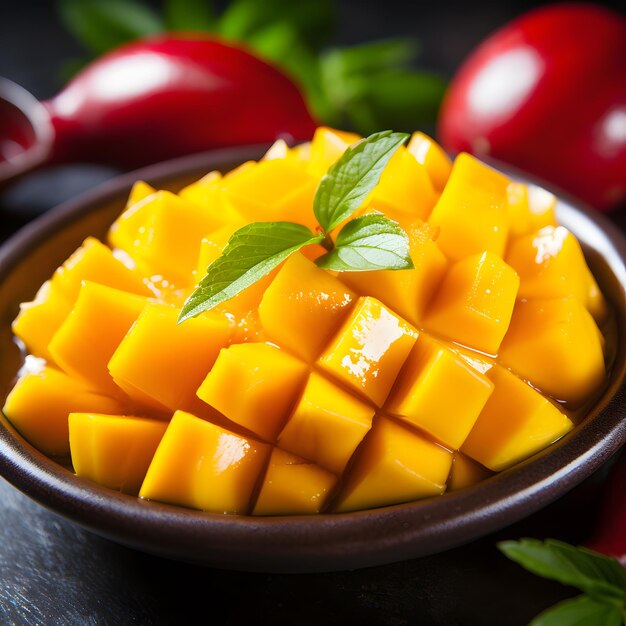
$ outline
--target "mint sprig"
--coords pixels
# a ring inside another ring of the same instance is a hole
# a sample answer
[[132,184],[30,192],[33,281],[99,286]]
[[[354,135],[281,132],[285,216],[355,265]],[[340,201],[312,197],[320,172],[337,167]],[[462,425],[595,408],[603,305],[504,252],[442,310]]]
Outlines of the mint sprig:
[[585,548],[572,546],[566,543],[551,539],[543,541],[531,539],[523,539],[519,541],[505,541],[498,544],[498,548],[508,557],[529,571],[546,578],[580,589],[584,594],[573,599],[562,602],[542,613],[533,620],[531,626],[618,626],[626,621],[626,570],[617,560]]
[[246,225],[231,236],[221,255],[208,267],[206,275],[184,304],[178,319],[179,323],[210,309],[231,298],[259,280],[295,252],[307,245],[320,244],[329,251],[315,261],[320,267],[338,271],[393,270],[412,269],[408,236],[397,223],[379,213],[367,214],[347,222],[333,241],[331,231],[354,214],[379,182],[384,168],[393,154],[408,138],[407,134],[384,131],[372,135],[349,148],[321,180],[314,199],[314,212],[319,222],[317,235],[301,224],[289,222],[259,222]]

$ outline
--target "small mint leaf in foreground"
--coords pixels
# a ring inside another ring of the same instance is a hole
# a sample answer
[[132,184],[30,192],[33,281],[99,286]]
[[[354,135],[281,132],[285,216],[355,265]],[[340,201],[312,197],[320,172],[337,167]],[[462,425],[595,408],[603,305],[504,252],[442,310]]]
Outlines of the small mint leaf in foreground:
[[621,626],[622,622],[622,610],[619,605],[595,600],[585,595],[581,595],[573,599],[563,601],[541,613],[528,626]]
[[320,243],[323,239],[323,235],[315,235],[305,226],[289,222],[260,222],[246,225],[232,235],[222,253],[208,268],[206,275],[182,307],[178,320],[179,323],[230,299],[266,275],[294,252],[309,244]]
[[314,201],[314,213],[319,223],[326,232],[332,230],[356,211],[378,183],[385,167],[397,149],[410,138],[408,134],[389,131],[375,133],[348,148],[322,179],[317,189]]
[[316,260],[317,265],[325,269],[339,271],[401,270],[414,268],[410,255],[409,242],[408,236],[398,223],[379,213],[371,213],[354,219],[347,223],[342,229],[337,236],[334,248],[326,254]]
[[626,571],[617,560],[584,548],[578,548],[550,538],[544,542],[533,539],[523,539],[519,541],[506,541],[498,544],[499,549],[508,557],[532,573],[578,588],[591,597],[601,601],[618,602],[623,605],[626,600]]

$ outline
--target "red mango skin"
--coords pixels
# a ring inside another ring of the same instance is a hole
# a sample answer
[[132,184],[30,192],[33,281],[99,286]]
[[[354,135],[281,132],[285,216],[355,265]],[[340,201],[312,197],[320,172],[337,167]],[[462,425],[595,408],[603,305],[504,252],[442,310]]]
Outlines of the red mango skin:
[[216,39],[176,35],[140,40],[119,48],[103,56],[79,73],[58,96],[44,103],[51,117],[55,132],[52,160],[101,162],[126,167],[134,167],[190,153],[229,146],[271,142],[281,135],[303,140],[311,138],[316,126],[297,87],[280,71],[244,50]]
[[586,544],[589,548],[617,558],[626,568],[626,449],[624,449],[612,469],[604,489],[598,517],[598,521],[592,539]]
[[549,5],[524,14],[490,36],[469,56],[452,81],[443,103],[438,124],[438,134],[444,146],[451,151],[469,151],[479,156],[490,156],[513,165],[573,194],[600,210],[610,210],[626,199],[626,18],[604,7],[582,3]]

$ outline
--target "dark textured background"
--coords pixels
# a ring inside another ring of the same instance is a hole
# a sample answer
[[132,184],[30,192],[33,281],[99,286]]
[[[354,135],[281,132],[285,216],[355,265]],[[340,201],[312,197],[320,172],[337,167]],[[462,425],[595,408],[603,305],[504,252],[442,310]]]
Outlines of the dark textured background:
[[[521,523],[475,543],[428,558],[354,572],[307,575],[263,575],[220,571],[168,561],[123,548],[90,534],[38,506],[0,480],[0,624],[183,624],[194,618],[215,624],[364,624],[398,626],[406,624],[453,626],[512,626],[525,624],[542,609],[576,592],[529,575],[499,554],[494,545],[498,539],[526,537],[555,537],[574,542],[583,541],[590,532],[602,472],[557,503]],[[478,41],[501,24],[536,3],[520,2],[371,2],[341,1],[341,25],[336,42],[349,43],[393,35],[418,36],[423,47],[421,66],[448,76]],[[80,48],[63,30],[56,17],[53,2],[1,0],[0,5],[0,76],[11,78],[42,99],[54,95],[62,83],[60,69],[65,62],[82,54]],[[31,217],[115,174],[114,169],[90,166],[67,166],[28,177],[0,195],[0,238],[6,237]]]

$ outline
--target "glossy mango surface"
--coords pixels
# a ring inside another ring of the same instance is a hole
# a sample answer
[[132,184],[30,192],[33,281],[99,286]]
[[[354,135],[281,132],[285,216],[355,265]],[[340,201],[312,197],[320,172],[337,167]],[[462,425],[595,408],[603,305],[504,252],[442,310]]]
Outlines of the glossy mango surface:
[[612,312],[576,238],[557,223],[556,198],[544,189],[512,180],[465,153],[451,160],[432,139],[418,132],[392,156],[377,184],[353,214],[358,216],[377,211],[396,221],[407,234],[414,270],[324,271],[314,263],[326,250],[318,244],[304,247],[240,293],[194,318],[178,323],[181,306],[238,229],[253,221],[291,220],[315,230],[314,197],[321,179],[359,136],[325,127],[318,129],[311,143],[291,147],[280,139],[259,162],[249,161],[229,172],[211,172],[174,194],[137,182],[105,245],[90,236],[19,311],[12,328],[30,356],[2,410],[22,436],[47,455],[71,459],[78,476],[140,497],[216,513],[271,516],[345,512],[400,503],[467,488],[536,454],[570,431],[602,388],[614,349],[611,338]]

